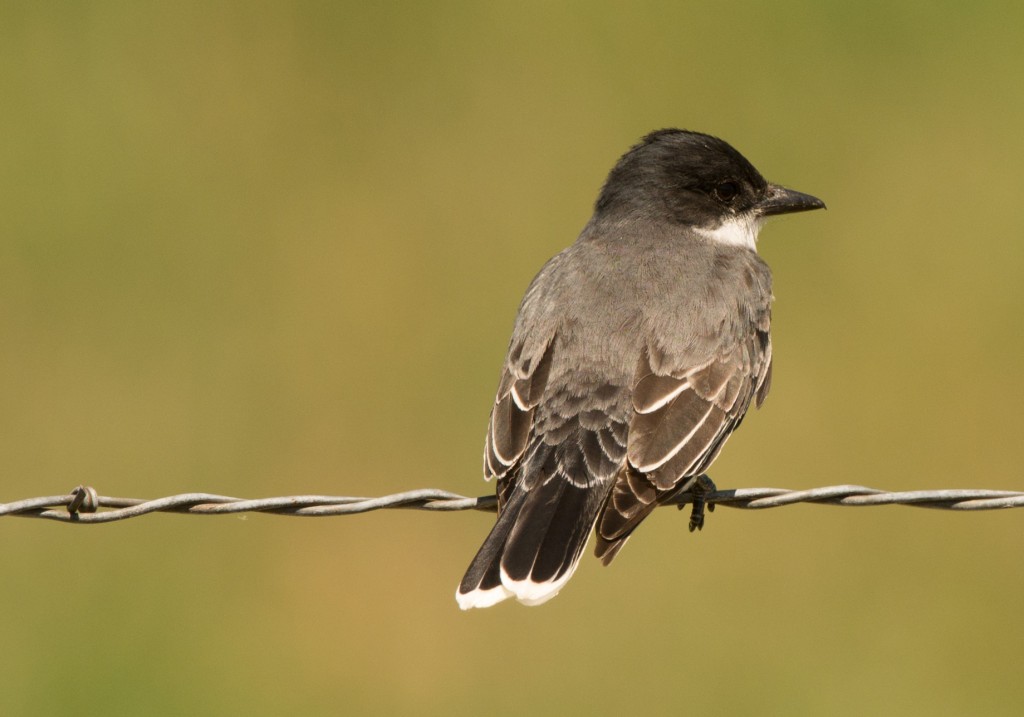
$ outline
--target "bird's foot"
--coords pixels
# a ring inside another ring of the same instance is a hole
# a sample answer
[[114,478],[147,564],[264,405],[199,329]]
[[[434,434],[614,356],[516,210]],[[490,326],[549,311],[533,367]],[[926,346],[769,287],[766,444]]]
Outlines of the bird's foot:
[[717,489],[711,478],[704,473],[695,479],[690,489],[690,493],[693,497],[691,514],[689,522],[689,532],[699,531],[703,528],[705,519],[705,506],[708,512],[714,512],[714,504],[707,501],[705,496],[716,491]]

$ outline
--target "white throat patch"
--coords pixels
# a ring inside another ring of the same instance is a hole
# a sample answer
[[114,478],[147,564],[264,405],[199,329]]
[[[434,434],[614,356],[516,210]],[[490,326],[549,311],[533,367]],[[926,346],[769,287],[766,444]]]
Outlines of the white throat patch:
[[765,219],[748,212],[725,220],[717,227],[713,229],[701,228],[695,228],[697,233],[713,241],[728,245],[743,246],[756,251],[756,244],[759,232]]

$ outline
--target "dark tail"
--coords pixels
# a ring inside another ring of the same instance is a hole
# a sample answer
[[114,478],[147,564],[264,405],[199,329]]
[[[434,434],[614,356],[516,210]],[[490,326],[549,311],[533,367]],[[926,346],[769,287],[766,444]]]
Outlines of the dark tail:
[[540,604],[555,596],[575,571],[612,481],[579,486],[557,473],[544,482],[528,490],[517,486],[502,510],[496,523],[472,562],[455,595],[461,608],[487,607],[512,596],[528,606]]

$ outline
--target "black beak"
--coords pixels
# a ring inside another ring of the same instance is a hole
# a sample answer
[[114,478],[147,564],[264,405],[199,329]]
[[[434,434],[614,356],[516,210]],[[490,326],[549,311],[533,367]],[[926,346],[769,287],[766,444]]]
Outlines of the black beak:
[[772,184],[769,184],[764,198],[758,203],[757,208],[758,213],[763,216],[768,216],[799,212],[825,208],[825,202],[813,196]]

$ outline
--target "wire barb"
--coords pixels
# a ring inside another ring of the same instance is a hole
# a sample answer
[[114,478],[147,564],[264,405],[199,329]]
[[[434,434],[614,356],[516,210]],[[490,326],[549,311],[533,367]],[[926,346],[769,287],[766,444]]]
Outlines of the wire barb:
[[[78,486],[69,495],[47,496],[0,504],[0,518],[8,516],[39,518],[77,524],[107,523],[159,512],[204,515],[259,513],[313,517],[356,514],[385,509],[412,509],[443,512],[469,510],[494,512],[498,505],[493,494],[474,498],[439,489],[413,490],[375,498],[365,497],[310,495],[247,499],[204,493],[187,493],[151,500],[102,496],[91,486]],[[962,511],[989,510],[1024,507],[1024,492],[969,489],[891,492],[857,485],[841,485],[798,491],[776,488],[757,488],[685,492],[665,504],[680,506],[703,502],[710,511],[717,505],[746,509],[764,509],[803,503],[857,506],[900,505]]]

